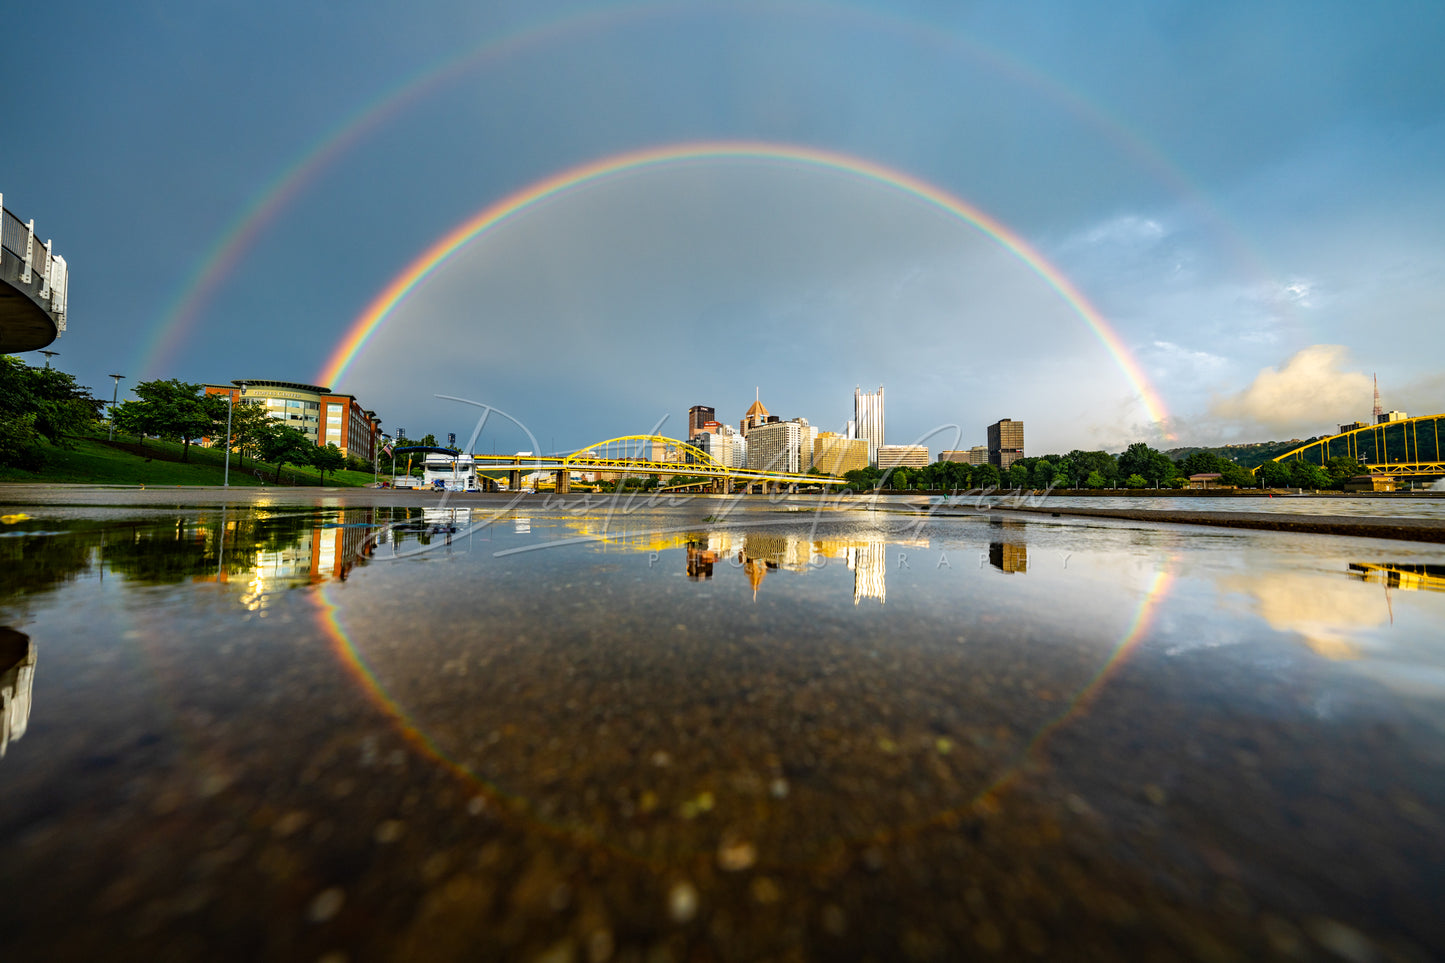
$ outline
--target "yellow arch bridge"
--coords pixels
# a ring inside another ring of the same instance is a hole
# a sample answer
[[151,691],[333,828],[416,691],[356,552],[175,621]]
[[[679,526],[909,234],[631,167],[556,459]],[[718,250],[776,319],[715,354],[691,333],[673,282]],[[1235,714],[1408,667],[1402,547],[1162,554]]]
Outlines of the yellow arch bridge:
[[1323,466],[1336,457],[1350,457],[1362,463],[1372,472],[1404,477],[1445,476],[1445,462],[1440,447],[1441,421],[1445,419],[1445,414],[1436,414],[1370,425],[1364,425],[1312,441],[1274,458],[1276,462],[1304,460]]
[[690,480],[673,488],[707,488],[717,492],[732,492],[743,486],[751,490],[755,485],[765,492],[785,490],[798,485],[847,485],[841,478],[759,468],[739,468],[724,464],[702,449],[681,440],[655,435],[630,435],[606,440],[571,453],[539,456],[529,453],[513,455],[473,455],[477,472],[507,471],[512,490],[520,488],[523,474],[542,472],[554,475],[558,492],[569,492],[574,475],[580,473],[589,481],[617,481],[645,477],[668,478],[683,476]]

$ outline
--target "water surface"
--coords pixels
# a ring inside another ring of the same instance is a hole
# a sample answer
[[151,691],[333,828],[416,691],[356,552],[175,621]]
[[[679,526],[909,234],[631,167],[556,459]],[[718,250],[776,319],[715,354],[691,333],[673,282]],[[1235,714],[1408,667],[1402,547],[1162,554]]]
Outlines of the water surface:
[[1445,857],[1444,553],[1435,545],[1123,523],[1071,525],[1057,519],[913,518],[889,512],[798,513],[757,501],[695,499],[680,507],[573,510],[541,500],[511,508],[346,507],[34,509],[0,537],[0,618],[8,733],[0,780],[0,934],[4,958],[574,959],[957,958],[961,956],[1426,959],[1445,951],[1438,907]]

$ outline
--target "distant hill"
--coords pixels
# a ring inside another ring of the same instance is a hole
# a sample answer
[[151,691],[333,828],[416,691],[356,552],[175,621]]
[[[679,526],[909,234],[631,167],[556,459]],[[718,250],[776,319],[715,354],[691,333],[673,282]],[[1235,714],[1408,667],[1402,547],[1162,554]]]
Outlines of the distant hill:
[[1176,462],[1196,452],[1205,451],[1229,459],[1246,468],[1254,468],[1275,457],[1316,439],[1316,438],[1236,444],[1212,447],[1182,447],[1168,450],[1164,453]]

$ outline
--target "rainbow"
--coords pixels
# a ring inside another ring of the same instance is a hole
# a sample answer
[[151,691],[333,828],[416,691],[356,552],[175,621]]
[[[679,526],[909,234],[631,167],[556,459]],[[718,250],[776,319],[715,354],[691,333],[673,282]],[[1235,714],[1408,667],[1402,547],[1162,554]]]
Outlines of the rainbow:
[[[415,722],[407,708],[397,701],[378,678],[351,637],[332,594],[333,585],[322,585],[312,597],[318,624],[337,659],[360,690],[387,719],[412,750],[442,768],[485,800],[495,814],[516,819],[553,837],[577,845],[597,847],[619,856],[653,866],[655,862],[623,845],[593,836],[584,827],[555,824],[540,817],[527,800],[484,778],[451,755]],[[1083,717],[1099,698],[1104,689],[1147,638],[1175,580],[1175,560],[1171,558],[1154,574],[1122,636],[1094,675],[1072,697],[1061,712],[1042,725],[1018,755],[997,776],[959,805],[910,824],[885,829],[869,837],[872,843],[905,837],[932,826],[956,824],[973,813],[996,813],[1003,808],[1005,794],[1023,779],[1051,737]]]
[[676,164],[703,161],[740,160],[788,163],[845,173],[892,188],[967,222],[1004,247],[1047,283],[1087,324],[1129,382],[1151,422],[1165,426],[1168,417],[1165,404],[1108,322],[1075,285],[1028,243],[991,216],[938,187],[907,174],[858,157],[810,147],[753,141],[718,142],[710,141],[659,146],[613,155],[562,171],[499,200],[454,227],[393,278],[355,320],[315,380],[319,384],[336,386],[367,342],[411,292],[474,239],[517,218],[536,207],[606,179]]
[[149,339],[139,342],[136,370],[150,373],[166,364],[212,300],[260,237],[321,173],[375,131],[425,97],[482,68],[566,37],[654,16],[692,16],[707,13],[813,16],[856,21],[860,28],[885,31],[913,43],[967,56],[974,62],[1044,97],[1097,131],[1236,243],[1242,261],[1260,280],[1270,277],[1261,257],[1248,246],[1204,194],[1157,147],[1113,115],[1038,70],[941,27],[909,20],[893,13],[845,5],[796,1],[785,6],[747,2],[676,4],[646,2],[569,12],[551,20],[528,24],[458,52],[383,89],[310,142],[302,152],[254,191],[197,261],[165,308]]
[[1093,677],[1075,693],[1062,712],[1040,729],[1030,741],[1013,766],[1006,770],[975,798],[973,805],[988,810],[997,808],[999,796],[1010,787],[1023,775],[1025,764],[1036,759],[1047,741],[1056,733],[1088,711],[1107,684],[1142,643],[1152,627],[1159,604],[1167,597],[1175,577],[1172,570],[1175,562],[1172,558],[1154,576],[1123,637]]

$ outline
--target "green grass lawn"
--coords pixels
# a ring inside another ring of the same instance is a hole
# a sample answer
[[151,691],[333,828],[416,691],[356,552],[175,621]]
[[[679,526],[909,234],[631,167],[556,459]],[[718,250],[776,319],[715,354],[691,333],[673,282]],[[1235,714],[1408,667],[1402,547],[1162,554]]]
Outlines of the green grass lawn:
[[[223,452],[191,444],[187,463],[181,461],[182,444],[147,439],[142,447],[136,447],[136,438],[117,438],[117,446],[108,444],[104,436],[71,438],[66,448],[44,445],[45,465],[35,473],[13,468],[0,468],[0,482],[39,482],[141,485],[160,487],[190,485],[222,485],[224,477]],[[257,486],[263,483],[255,472],[262,472],[266,486],[273,484],[275,466],[248,461],[243,469],[239,465],[239,457],[233,454],[229,482],[234,486]],[[281,471],[281,485],[316,486],[321,484],[320,472],[309,466],[285,465]],[[363,486],[372,484],[373,474],[345,470],[326,473],[326,486]]]

